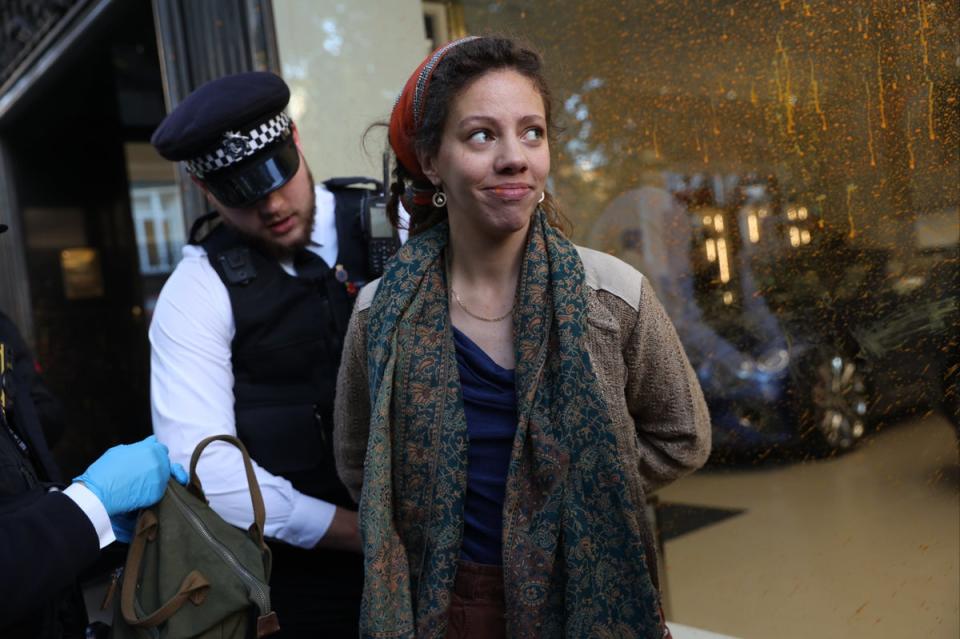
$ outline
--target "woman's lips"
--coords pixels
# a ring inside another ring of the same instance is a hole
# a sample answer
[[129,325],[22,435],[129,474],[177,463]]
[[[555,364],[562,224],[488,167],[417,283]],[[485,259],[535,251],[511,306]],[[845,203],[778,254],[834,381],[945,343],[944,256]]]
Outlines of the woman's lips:
[[525,184],[506,184],[487,188],[497,197],[504,200],[518,200],[522,199],[530,193],[533,188]]

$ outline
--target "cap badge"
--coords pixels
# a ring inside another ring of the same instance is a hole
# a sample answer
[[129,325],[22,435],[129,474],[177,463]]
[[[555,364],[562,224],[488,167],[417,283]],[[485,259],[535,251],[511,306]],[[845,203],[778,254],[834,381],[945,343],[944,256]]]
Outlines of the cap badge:
[[223,146],[224,152],[230,156],[229,161],[234,162],[239,160],[256,150],[253,146],[251,139],[246,136],[234,131],[229,131],[224,134]]

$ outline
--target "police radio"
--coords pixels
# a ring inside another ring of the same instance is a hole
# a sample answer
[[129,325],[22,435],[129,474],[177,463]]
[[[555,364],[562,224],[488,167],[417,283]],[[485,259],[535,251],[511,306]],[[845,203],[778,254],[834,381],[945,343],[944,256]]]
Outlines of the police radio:
[[381,192],[375,196],[366,198],[361,220],[367,244],[368,263],[367,263],[369,278],[379,278],[383,273],[386,263],[398,249],[400,245],[399,238],[388,217],[386,208],[388,199],[387,194],[389,188],[390,178],[389,172],[390,164],[389,154],[384,152],[383,161],[384,178]]

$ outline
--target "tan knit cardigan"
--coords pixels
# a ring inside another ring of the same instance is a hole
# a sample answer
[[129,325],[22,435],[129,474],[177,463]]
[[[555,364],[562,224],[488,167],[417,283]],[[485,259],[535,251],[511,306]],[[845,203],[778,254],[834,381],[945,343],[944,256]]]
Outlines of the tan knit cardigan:
[[[709,456],[711,437],[710,420],[702,392],[671,322],[642,274],[616,257],[578,246],[588,285],[587,348],[612,420],[610,427],[616,436],[634,503],[641,509],[649,492],[699,468]],[[334,449],[338,473],[353,498],[359,501],[369,430],[370,411],[366,351],[367,314],[379,281],[373,281],[361,291],[348,327],[338,380],[334,416]]]

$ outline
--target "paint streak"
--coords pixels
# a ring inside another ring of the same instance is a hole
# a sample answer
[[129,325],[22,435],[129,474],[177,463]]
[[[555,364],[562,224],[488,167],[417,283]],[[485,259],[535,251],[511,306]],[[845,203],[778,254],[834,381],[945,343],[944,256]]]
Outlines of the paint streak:
[[913,145],[913,127],[911,122],[912,118],[908,108],[906,116],[906,145],[908,156],[909,169],[914,170],[916,167],[916,163]]
[[785,110],[786,120],[786,133],[790,135],[795,135],[794,107],[793,100],[792,81],[789,57],[787,52],[782,43],[782,35],[778,34],[776,38],[777,44],[777,53],[782,60],[784,72],[783,88],[781,100]]
[[865,78],[864,83],[866,98],[866,122],[868,138],[868,148],[871,167],[876,167],[876,159],[872,129],[871,106],[869,83]]
[[846,188],[846,199],[848,222],[849,227],[848,236],[851,240],[855,238],[857,234],[852,213],[853,193],[859,189],[855,184],[848,184]]
[[811,90],[813,98],[815,110],[821,121],[821,131],[828,131],[828,125],[823,111],[821,106],[820,99],[819,83],[816,78],[814,65],[812,57],[810,61],[811,85]]
[[880,119],[880,126],[883,130],[887,128],[887,122],[885,114],[885,105],[884,107],[885,97],[882,67],[882,58],[880,49],[878,45],[877,54],[877,71],[878,93],[878,104]]
[[918,17],[920,25],[919,30],[919,35],[923,53],[923,66],[925,71],[929,64],[928,43],[926,37],[926,30],[928,27],[928,21],[923,0],[918,0]]

